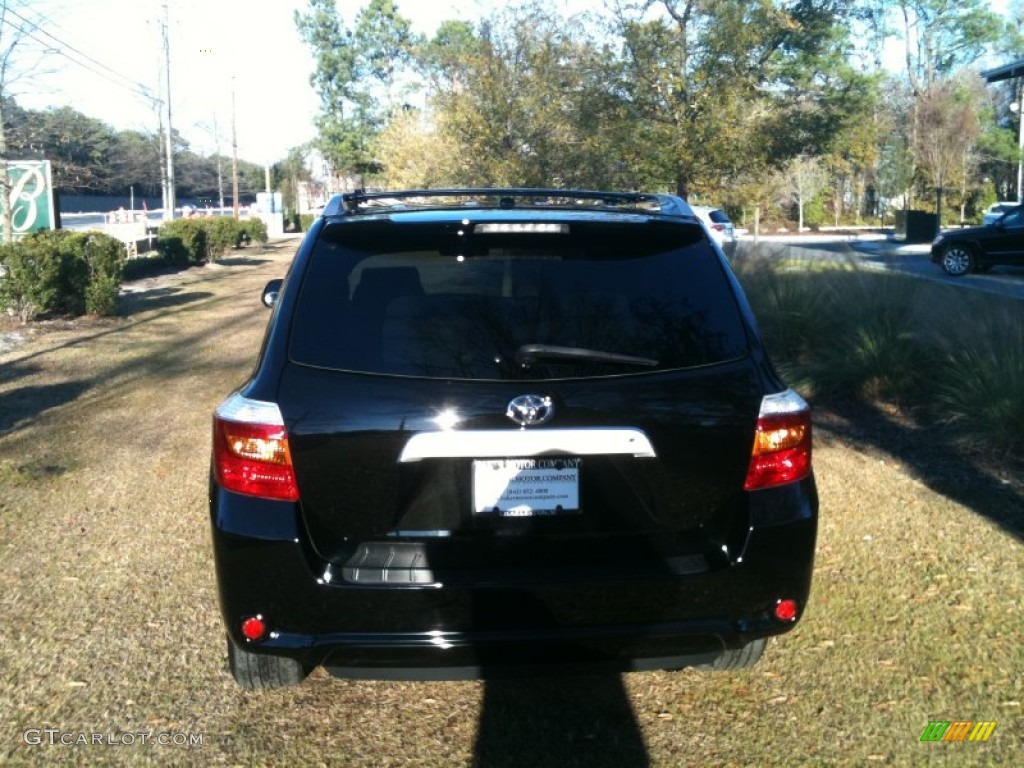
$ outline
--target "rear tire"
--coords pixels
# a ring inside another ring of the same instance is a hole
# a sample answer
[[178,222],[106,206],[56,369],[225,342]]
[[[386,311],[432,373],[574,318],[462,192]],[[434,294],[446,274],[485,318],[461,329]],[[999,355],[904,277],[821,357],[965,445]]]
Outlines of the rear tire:
[[738,649],[725,649],[717,659],[705,668],[712,670],[732,670],[749,668],[755,665],[762,656],[767,644],[767,639],[759,638]]
[[954,244],[947,247],[943,253],[941,262],[944,270],[948,275],[956,277],[965,275],[972,271],[976,266],[976,259],[973,252],[969,246],[958,244]]
[[236,682],[243,688],[251,690],[262,690],[299,685],[308,675],[310,670],[306,669],[296,660],[279,656],[252,653],[241,648],[228,637],[228,666]]

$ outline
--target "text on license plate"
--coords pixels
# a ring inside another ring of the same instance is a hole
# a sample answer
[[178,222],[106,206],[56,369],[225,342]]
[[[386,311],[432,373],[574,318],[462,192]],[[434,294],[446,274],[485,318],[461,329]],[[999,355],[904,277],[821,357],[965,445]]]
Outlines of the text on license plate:
[[489,459],[473,461],[473,482],[474,512],[478,514],[495,514],[506,517],[528,517],[579,512],[579,476],[582,460],[578,458],[544,458]]

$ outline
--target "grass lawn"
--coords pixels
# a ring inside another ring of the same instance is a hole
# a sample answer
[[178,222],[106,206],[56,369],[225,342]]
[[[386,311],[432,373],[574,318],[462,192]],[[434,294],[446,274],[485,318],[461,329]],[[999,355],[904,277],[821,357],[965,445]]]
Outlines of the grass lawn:
[[[1024,505],[1024,479],[1016,472],[963,461],[898,413],[881,406],[818,411],[815,464],[822,496],[816,582],[808,612],[796,630],[770,645],[763,662],[753,670],[715,674],[693,671],[540,681],[401,683],[336,681],[319,671],[299,688],[265,693],[243,693],[228,676],[210,550],[207,511],[207,474],[211,409],[249,372],[268,316],[258,299],[264,281],[285,274],[293,244],[250,253],[247,259],[156,278],[123,299],[120,317],[46,325],[0,357],[0,762],[16,765],[102,765],[559,766],[822,765],[1019,764],[1024,748],[1024,645],[1021,640],[1024,557],[1019,519]],[[987,743],[921,743],[921,734],[932,720],[993,720],[998,723]],[[202,743],[157,745],[159,734],[176,734]],[[60,744],[82,736],[103,744]]]

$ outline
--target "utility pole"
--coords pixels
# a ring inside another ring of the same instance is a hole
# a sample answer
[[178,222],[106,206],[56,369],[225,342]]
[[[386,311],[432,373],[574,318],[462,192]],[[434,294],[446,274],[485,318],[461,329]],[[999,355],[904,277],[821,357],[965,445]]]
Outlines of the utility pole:
[[221,150],[219,138],[219,132],[216,113],[215,112],[213,121],[215,138],[215,145],[217,156],[218,190],[219,196],[219,212],[223,215],[224,205],[224,198],[222,174],[222,165]]
[[164,220],[173,220],[176,203],[175,198],[175,184],[173,158],[173,139],[171,93],[170,58],[169,31],[169,6],[166,1],[164,5],[163,40],[165,60],[166,108],[167,129],[166,138],[166,195],[164,211]]
[[233,153],[232,160],[232,185],[233,207],[233,219],[239,220],[239,188],[238,165],[237,140],[235,100],[235,80],[233,75],[232,80],[232,149]]
[[[166,151],[158,152],[160,158],[159,167],[160,165],[161,196],[162,210],[166,212],[168,209],[168,195],[167,172]],[[158,106],[157,111],[159,123],[159,134],[161,145],[161,150],[165,150],[167,142],[167,138],[164,128],[164,108],[162,100]]]

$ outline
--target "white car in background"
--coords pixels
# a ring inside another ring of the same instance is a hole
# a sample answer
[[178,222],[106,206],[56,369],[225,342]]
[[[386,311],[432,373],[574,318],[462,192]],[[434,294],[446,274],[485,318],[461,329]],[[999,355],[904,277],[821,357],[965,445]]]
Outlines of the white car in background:
[[1018,207],[1022,203],[1016,202],[1003,201],[992,204],[984,213],[982,219],[983,226],[991,226],[1007,212]]
[[726,251],[731,250],[737,241],[734,225],[724,211],[715,207],[694,205],[690,207],[704,224],[712,238]]

